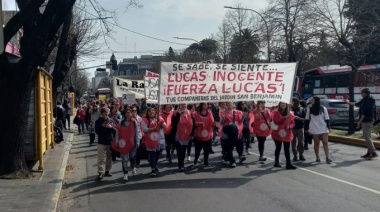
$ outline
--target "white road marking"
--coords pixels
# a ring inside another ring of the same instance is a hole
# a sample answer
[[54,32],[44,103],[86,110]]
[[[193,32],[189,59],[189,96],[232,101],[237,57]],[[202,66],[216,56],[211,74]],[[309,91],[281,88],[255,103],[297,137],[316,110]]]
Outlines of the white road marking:
[[[380,196],[380,191],[363,186],[353,183],[337,178],[324,174],[314,171],[313,171],[309,169],[300,167],[293,164],[295,166],[299,169],[316,175],[339,182],[345,184],[358,188],[363,189],[363,190],[377,194],[379,194]],[[267,159],[274,161],[274,159],[267,157]],[[259,156],[261,155],[254,153],[253,153],[254,155]]]

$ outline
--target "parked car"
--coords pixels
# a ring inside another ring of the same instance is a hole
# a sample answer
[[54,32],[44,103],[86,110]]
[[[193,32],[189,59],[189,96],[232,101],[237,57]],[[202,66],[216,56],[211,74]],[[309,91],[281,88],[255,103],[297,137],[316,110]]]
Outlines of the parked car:
[[[342,100],[328,99],[321,99],[321,105],[325,106],[329,114],[330,120],[330,125],[333,126],[348,126],[349,122],[349,107],[346,103],[346,102]],[[356,106],[354,109],[354,116],[355,122],[356,124],[359,120],[359,110]]]

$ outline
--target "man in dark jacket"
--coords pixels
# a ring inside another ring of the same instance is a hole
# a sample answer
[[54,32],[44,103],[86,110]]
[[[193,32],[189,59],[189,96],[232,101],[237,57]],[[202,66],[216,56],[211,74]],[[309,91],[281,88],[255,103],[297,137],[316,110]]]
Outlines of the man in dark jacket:
[[106,108],[102,108],[100,112],[101,116],[96,120],[95,125],[95,131],[98,135],[98,145],[97,149],[98,153],[97,152],[98,162],[98,171],[99,175],[97,179],[98,179],[98,181],[102,180],[104,176],[111,177],[110,169],[112,168],[111,147],[111,143],[113,139],[113,137],[116,132],[114,128],[114,122],[108,116],[108,111]]
[[354,105],[358,107],[359,107],[359,121],[357,124],[357,128],[359,129],[361,125],[363,133],[363,136],[366,141],[368,146],[368,150],[366,154],[360,157],[370,160],[378,157],[377,153],[376,153],[374,145],[371,139],[371,134],[375,117],[375,110],[376,108],[375,101],[370,95],[370,90],[367,88],[365,88],[361,90],[361,94],[363,98],[362,100],[356,103],[355,104],[348,101],[347,100],[347,104]]
[[55,122],[56,126],[60,128],[60,130],[63,130],[63,122],[66,115],[66,111],[65,110],[61,104],[61,102],[57,102],[56,107],[53,112],[53,113],[54,118],[56,118]]

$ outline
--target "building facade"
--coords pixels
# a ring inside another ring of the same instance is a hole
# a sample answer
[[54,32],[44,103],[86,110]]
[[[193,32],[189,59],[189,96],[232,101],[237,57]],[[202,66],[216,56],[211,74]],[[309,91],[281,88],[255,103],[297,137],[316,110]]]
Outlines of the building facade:
[[162,56],[145,55],[141,55],[140,59],[136,56],[133,58],[127,58],[122,60],[118,65],[118,72],[114,75],[126,77],[131,76],[141,76],[145,75],[146,70],[158,73],[158,62],[161,60]]

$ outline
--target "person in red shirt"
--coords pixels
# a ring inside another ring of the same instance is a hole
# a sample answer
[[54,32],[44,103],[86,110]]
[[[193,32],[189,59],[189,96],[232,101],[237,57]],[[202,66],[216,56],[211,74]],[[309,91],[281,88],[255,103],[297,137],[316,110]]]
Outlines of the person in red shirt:
[[278,109],[272,112],[272,120],[277,127],[272,127],[271,135],[275,143],[276,148],[275,151],[275,162],[274,167],[282,167],[279,163],[279,157],[282,146],[284,143],[284,149],[286,160],[286,169],[296,169],[296,167],[291,164],[290,153],[290,145],[293,138],[292,130],[294,126],[294,116],[293,112],[290,112],[290,108],[289,104],[283,102],[279,102]]
[[160,115],[164,120],[166,124],[166,129],[165,127],[164,133],[166,145],[166,159],[171,165],[172,161],[171,153],[170,151],[172,147],[174,144],[174,134],[173,136],[171,132],[172,128],[171,121],[173,113],[172,106],[171,104],[167,104],[163,106],[163,109]]
[[158,171],[157,163],[159,158],[160,152],[160,144],[159,146],[160,133],[164,134],[163,133],[162,129],[164,130],[166,126],[165,121],[160,117],[157,118],[156,112],[155,108],[148,108],[147,113],[147,118],[143,118],[142,127],[142,129],[144,133],[143,138],[146,148],[147,151],[149,155],[149,163],[151,167],[152,170],[150,175],[152,176],[156,176],[159,170]]
[[247,159],[243,156],[243,152],[244,146],[242,139],[243,121],[242,117],[243,115],[241,111],[234,109],[234,102],[227,102],[227,109],[221,112],[221,120],[222,132],[223,132],[221,140],[222,145],[223,157],[224,161],[229,161],[231,167],[236,167],[235,159],[233,156],[233,151],[235,146],[239,156],[239,162],[242,163]]
[[185,170],[184,166],[184,162],[186,154],[186,150],[190,139],[193,137],[195,128],[195,121],[190,111],[186,109],[186,104],[179,104],[178,106],[178,110],[174,111],[173,114],[171,124],[172,122],[172,131],[175,135],[177,153],[178,165],[178,172],[184,172]]
[[214,119],[212,113],[208,108],[208,104],[206,103],[200,103],[196,111],[193,115],[195,122],[196,126],[195,135],[195,150],[194,167],[198,166],[197,165],[201,150],[203,149],[204,155],[204,165],[205,167],[209,167],[208,158],[209,158],[211,142],[213,134]]
[[79,110],[77,110],[77,112],[76,116],[78,121],[77,123],[79,134],[83,132],[84,134],[84,122],[86,114],[85,110],[86,108],[85,106],[81,106]]
[[257,101],[257,107],[252,111],[252,115],[253,121],[251,125],[252,129],[251,127],[252,132],[256,135],[258,142],[258,147],[260,155],[259,161],[266,161],[267,159],[264,155],[265,142],[267,137],[271,134],[271,131],[269,123],[271,119],[271,112],[269,109],[265,108],[265,101]]
[[[193,137],[189,140],[187,148],[187,161],[191,161],[191,150],[194,143],[194,139]],[[187,110],[189,110],[192,116],[193,118],[195,113],[196,113],[196,109],[195,105],[192,104],[188,104],[187,106]]]

